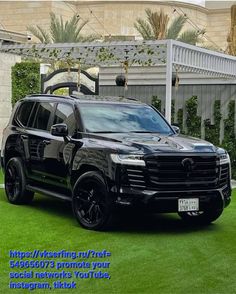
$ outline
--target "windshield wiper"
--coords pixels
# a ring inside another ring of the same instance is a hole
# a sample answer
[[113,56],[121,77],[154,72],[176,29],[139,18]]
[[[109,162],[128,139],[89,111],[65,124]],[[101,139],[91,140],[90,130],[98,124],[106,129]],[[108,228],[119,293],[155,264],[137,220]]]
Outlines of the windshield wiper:
[[122,133],[124,132],[120,132],[108,131],[98,131],[94,132],[90,132],[88,133],[101,134],[103,133],[106,134],[112,133],[110,134],[115,133]]
[[144,131],[130,131],[127,133],[154,133],[152,134],[156,133],[160,133],[158,132]]

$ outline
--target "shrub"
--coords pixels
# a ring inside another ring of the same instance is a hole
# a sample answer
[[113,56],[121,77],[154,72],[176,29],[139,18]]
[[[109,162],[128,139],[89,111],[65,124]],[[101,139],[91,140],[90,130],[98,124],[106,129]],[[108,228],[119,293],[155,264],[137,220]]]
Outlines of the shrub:
[[14,105],[17,101],[30,94],[40,93],[40,65],[39,63],[31,62],[23,62],[21,63],[16,63],[12,68],[12,104]]

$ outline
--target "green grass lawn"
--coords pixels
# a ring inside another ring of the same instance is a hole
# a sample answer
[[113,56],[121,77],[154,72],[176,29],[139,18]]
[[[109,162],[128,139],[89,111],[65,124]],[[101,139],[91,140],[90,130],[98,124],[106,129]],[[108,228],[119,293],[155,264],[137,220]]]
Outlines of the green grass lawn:
[[0,170],[0,184],[4,182],[3,173],[1,172],[1,168]]
[[[9,204],[6,200],[3,189],[0,189],[0,220],[1,224],[0,247],[0,293],[29,293],[29,290],[9,290],[8,286],[9,280],[9,249],[27,251],[36,249],[57,250],[86,251],[90,249],[111,251],[112,257],[103,259],[111,262],[110,270],[111,280],[95,279],[77,279],[77,290],[35,290],[34,293],[140,293],[192,293],[219,293],[235,293],[236,285],[235,271],[236,265],[236,202],[234,198],[231,204],[224,212],[221,218],[213,224],[204,228],[193,228],[185,226],[177,216],[171,214],[167,215],[142,217],[134,216],[122,216],[120,223],[115,225],[113,230],[108,232],[96,232],[84,230],[77,224],[72,215],[70,206],[62,202],[39,195],[30,206],[17,206]],[[39,271],[45,272],[45,268]]]

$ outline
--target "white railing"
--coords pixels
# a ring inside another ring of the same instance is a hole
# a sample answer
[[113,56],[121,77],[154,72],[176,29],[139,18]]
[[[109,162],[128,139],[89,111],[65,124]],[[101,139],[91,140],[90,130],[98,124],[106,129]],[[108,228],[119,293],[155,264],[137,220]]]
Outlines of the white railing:
[[173,64],[178,65],[182,70],[182,68],[193,72],[197,72],[220,77],[227,78],[236,78],[236,58],[232,56],[221,53],[216,52],[202,48],[185,44],[181,42],[173,41],[172,44],[173,55],[172,53],[173,58],[172,60]]

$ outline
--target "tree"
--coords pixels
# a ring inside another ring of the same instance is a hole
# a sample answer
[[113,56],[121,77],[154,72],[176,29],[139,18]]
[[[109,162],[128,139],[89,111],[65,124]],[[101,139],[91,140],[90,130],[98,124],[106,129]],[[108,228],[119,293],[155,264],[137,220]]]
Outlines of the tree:
[[67,43],[92,41],[100,37],[93,35],[86,36],[81,35],[81,31],[88,22],[88,20],[83,21],[79,24],[80,20],[81,20],[79,16],[75,15],[68,21],[64,22],[62,16],[58,17],[54,13],[50,13],[50,28],[49,32],[38,25],[34,26],[30,26],[26,29],[34,36],[39,39],[41,43]]
[[231,24],[230,31],[227,37],[227,39],[228,45],[226,50],[228,54],[233,55],[235,56],[236,54],[236,5],[232,5],[231,8]]
[[187,20],[185,16],[181,15],[177,17],[169,24],[170,19],[168,15],[163,12],[163,10],[152,12],[149,8],[144,11],[146,12],[147,20],[141,19],[143,18],[138,18],[134,24],[134,26],[141,35],[144,40],[152,40],[169,39],[173,39],[194,45],[201,41],[201,36],[206,31],[202,30],[186,30],[182,32],[182,30]]

